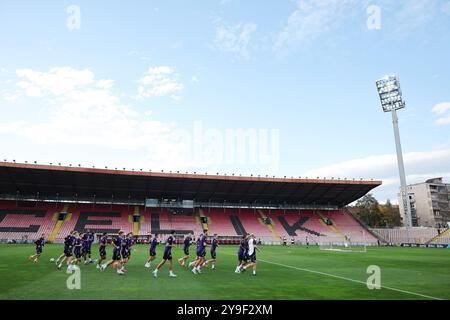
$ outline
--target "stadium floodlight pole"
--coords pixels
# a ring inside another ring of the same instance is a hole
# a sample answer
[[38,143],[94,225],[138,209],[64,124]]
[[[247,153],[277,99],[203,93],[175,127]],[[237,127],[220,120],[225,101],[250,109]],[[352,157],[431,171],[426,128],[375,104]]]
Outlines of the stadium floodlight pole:
[[[384,112],[391,112],[396,146],[397,158],[401,186],[400,190],[401,198],[406,220],[406,228],[409,229],[412,225],[412,219],[410,202],[408,197],[405,173],[398,123],[397,111],[407,106],[402,98],[402,93],[398,77],[394,76],[386,76],[376,82],[376,84],[382,107]],[[407,236],[409,240],[409,231]]]

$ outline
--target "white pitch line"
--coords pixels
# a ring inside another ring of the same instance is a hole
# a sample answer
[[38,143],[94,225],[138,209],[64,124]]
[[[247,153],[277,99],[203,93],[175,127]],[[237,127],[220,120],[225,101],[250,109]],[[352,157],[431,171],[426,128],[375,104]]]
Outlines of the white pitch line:
[[[258,261],[280,266],[297,270],[307,272],[318,274],[331,277],[362,284],[367,285],[367,283],[363,281],[353,279],[340,276],[327,273],[313,270],[306,269],[288,265],[278,263],[260,259]],[[381,286],[381,288],[382,288],[403,293],[422,297],[429,299],[438,300],[443,300],[443,299],[422,294],[403,290],[385,286]]]

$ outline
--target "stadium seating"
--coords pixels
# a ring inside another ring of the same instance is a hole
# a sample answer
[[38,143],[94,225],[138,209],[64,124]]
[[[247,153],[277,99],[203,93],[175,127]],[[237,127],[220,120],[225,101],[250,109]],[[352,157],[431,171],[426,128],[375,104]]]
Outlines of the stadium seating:
[[88,229],[95,233],[107,232],[110,233],[116,233],[121,229],[127,233],[133,231],[132,226],[132,219],[130,222],[129,215],[133,214],[134,210],[134,206],[103,205],[81,204],[74,204],[69,206],[68,212],[71,216],[62,225],[62,227],[55,239],[56,240],[62,240],[71,230],[75,230],[81,232]]
[[[408,230],[404,228],[382,229],[370,229],[374,232],[382,237],[386,242],[391,244],[412,243],[424,244],[438,235],[438,232],[436,228],[426,227],[415,227]],[[450,240],[444,236],[444,237],[437,239],[431,243],[445,244],[449,244],[450,242],[444,242]]]
[[0,238],[5,239],[14,239],[18,240],[23,238],[34,239],[43,233],[50,234],[55,226],[56,222],[52,220],[53,216],[58,210],[62,209],[62,206],[50,205],[51,206],[37,204],[30,206],[19,202],[9,201],[0,201]]
[[[245,233],[252,233],[262,241],[278,243],[285,237],[289,243],[292,238],[297,242],[321,243],[344,242],[346,236],[350,238],[352,242],[376,243],[377,239],[352,217],[344,211],[280,210],[266,210],[244,209],[203,208],[201,212],[197,209],[174,210],[162,208],[149,208],[121,205],[77,204],[34,203],[30,202],[25,204],[13,201],[0,201],[0,238],[21,240],[25,235],[30,239],[36,238],[39,234],[44,233],[54,241],[62,241],[71,230],[83,231],[89,229],[96,233],[106,232],[115,233],[121,229],[127,232],[133,231],[133,225],[140,235],[146,235],[150,233],[168,234],[171,230],[175,230],[179,234],[193,232],[196,236],[202,232],[202,225],[200,221],[200,213],[207,218],[207,223],[203,227],[207,226],[209,234],[217,234],[221,236],[233,236],[237,237]],[[132,214],[138,213],[142,216],[139,224],[133,224]],[[64,220],[58,221],[59,213],[66,213]],[[428,234],[422,237],[432,238],[432,234]]]
[[212,208],[204,210],[204,215],[208,216],[208,225],[210,233],[214,234],[225,235],[230,235],[237,236],[238,234],[234,225],[232,221],[228,215],[233,212],[222,209],[216,209]]
[[[201,224],[197,221],[196,217],[196,213],[192,209],[189,211],[180,211],[175,213],[166,209],[157,209],[152,211],[153,218],[148,219],[149,225],[151,225],[150,229],[152,234],[159,233],[168,233],[172,230],[177,230],[177,234],[185,234],[189,232],[193,232],[195,234],[200,234],[202,231]],[[156,215],[159,217],[159,227],[154,225]]]

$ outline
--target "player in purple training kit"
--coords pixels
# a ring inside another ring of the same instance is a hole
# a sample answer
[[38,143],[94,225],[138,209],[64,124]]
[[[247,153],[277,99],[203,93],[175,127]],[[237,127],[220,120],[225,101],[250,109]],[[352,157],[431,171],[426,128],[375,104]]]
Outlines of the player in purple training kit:
[[102,262],[102,261],[106,260],[106,247],[108,243],[107,233],[103,233],[99,241],[99,255],[100,257],[98,258],[96,268],[99,269],[101,268]]
[[178,259],[178,263],[182,266],[185,266],[186,261],[189,259],[189,248],[192,242],[192,234],[190,233],[184,238],[183,245],[183,249],[184,255],[182,258]]
[[113,249],[113,256],[112,260],[110,260],[105,264],[101,265],[100,269],[101,271],[105,270],[108,266],[114,263],[118,264],[117,265],[117,274],[121,275],[125,274],[122,269],[120,264],[121,260],[121,250],[123,246],[124,239],[123,234],[124,236],[124,231],[120,230],[118,236],[112,241]]
[[84,264],[87,264],[92,263],[91,254],[91,250],[92,244],[94,240],[94,235],[89,228],[88,230],[87,228],[86,232],[83,237],[83,247],[82,251],[84,262]]
[[75,236],[77,232],[73,230],[65,237],[64,242],[64,253],[56,260],[57,270],[61,270],[62,265],[66,260],[66,262],[68,266],[68,270],[72,270],[72,266],[71,262],[73,254],[73,249],[75,244],[75,240],[76,240]]
[[248,235],[246,234],[247,235],[243,235],[241,240],[240,243],[238,251],[238,262],[237,266],[235,270],[235,273],[240,273],[241,269],[242,266],[247,262],[248,258],[247,259],[248,243]]
[[75,238],[75,242],[74,251],[75,259],[72,260],[72,264],[74,265],[78,265],[80,263],[82,256],[82,248],[84,247],[84,243],[83,239],[84,235],[83,233],[79,234],[76,234]]
[[169,266],[168,264],[169,270],[169,276],[172,277],[176,277],[172,270],[173,261],[172,260],[172,249],[175,245],[175,231],[172,231],[171,234],[166,241],[163,258],[156,268],[153,272],[154,277],[156,278],[157,276],[158,270],[164,265],[167,260],[169,261]]
[[256,251],[260,251],[257,247],[255,236],[251,234],[248,239],[248,260],[249,260],[245,265],[240,267],[240,271],[244,271],[248,268],[252,267],[253,269],[253,275],[256,276],[257,259],[256,258]]
[[208,266],[211,262],[211,269],[213,270],[215,269],[216,259],[216,250],[219,245],[218,242],[217,234],[214,234],[212,241],[211,239],[210,251],[211,259],[204,262],[203,266]]
[[145,265],[146,268],[151,268],[151,264],[154,259],[155,261],[156,255],[156,247],[159,243],[158,239],[158,235],[156,233],[152,240],[152,236],[153,235],[149,234],[149,243],[150,241],[149,255],[148,259]]
[[124,240],[124,244],[122,250],[122,260],[123,258],[122,267],[122,271],[126,272],[125,266],[127,264],[131,257],[131,247],[132,247],[134,243],[133,238],[133,233],[131,232],[127,234],[125,239]]
[[197,259],[194,264],[193,267],[192,271],[194,274],[201,273],[200,269],[204,262],[205,262],[206,250],[207,243],[206,242],[206,235],[207,231],[205,230],[204,229],[204,233],[199,236],[197,244]]
[[41,256],[43,249],[44,244],[45,246],[45,234],[42,234],[40,238],[33,243],[36,245],[36,251],[35,255],[29,256],[29,258],[28,258],[30,262],[38,262],[40,256]]

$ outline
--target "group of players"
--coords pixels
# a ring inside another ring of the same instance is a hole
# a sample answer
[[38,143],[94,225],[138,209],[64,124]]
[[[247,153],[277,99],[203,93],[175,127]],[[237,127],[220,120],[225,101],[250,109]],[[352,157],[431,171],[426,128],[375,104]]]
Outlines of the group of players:
[[[209,244],[207,242],[206,230],[195,239],[192,233],[187,234],[184,238],[183,243],[183,257],[179,258],[177,261],[180,266],[190,268],[193,274],[198,274],[202,273],[201,269],[210,265],[212,270],[215,269],[217,258],[216,250],[219,245],[217,234],[214,234]],[[113,237],[111,244],[113,248],[113,252],[112,259],[107,261],[108,233],[103,233],[99,240],[99,257],[96,262],[96,268],[103,271],[112,264],[118,274],[123,275],[126,271],[125,267],[131,257],[132,246],[134,245],[134,236],[132,232],[126,234],[121,229],[117,236]],[[61,270],[63,263],[67,263],[67,270],[72,271],[84,260],[84,265],[95,262],[91,259],[91,247],[94,240],[94,235],[89,229],[84,233],[80,233],[76,231],[72,231],[64,238],[64,252],[56,259],[55,263],[58,270]],[[241,239],[238,251],[238,263],[235,272],[240,273],[251,267],[253,268],[253,275],[256,275],[256,251],[259,250],[256,245],[256,240],[254,234],[246,234]],[[173,271],[172,248],[176,246],[175,231],[172,231],[166,240],[164,246],[163,258],[152,272],[155,278],[158,276],[158,272],[164,264],[168,261],[169,277],[178,277]],[[149,250],[149,256],[144,266],[151,269],[152,262],[156,259],[156,249],[160,242],[157,235],[152,236],[150,233]],[[42,253],[45,242],[45,234],[35,241],[36,249],[36,254],[28,257],[30,261],[37,262]],[[190,246],[195,243],[196,245],[196,257],[192,262],[188,263],[190,256]],[[210,248],[210,259],[206,260],[206,252],[208,245]]]

